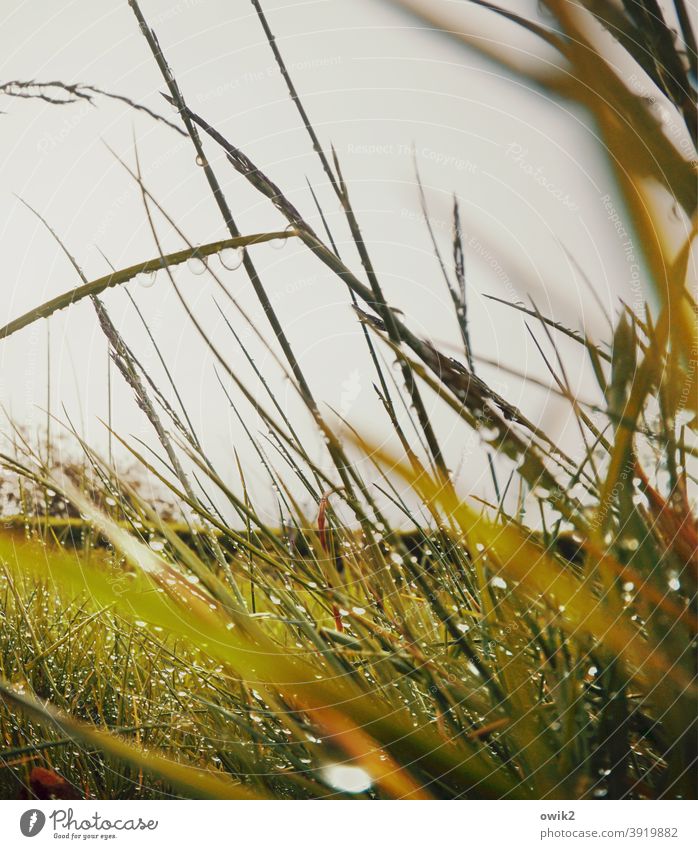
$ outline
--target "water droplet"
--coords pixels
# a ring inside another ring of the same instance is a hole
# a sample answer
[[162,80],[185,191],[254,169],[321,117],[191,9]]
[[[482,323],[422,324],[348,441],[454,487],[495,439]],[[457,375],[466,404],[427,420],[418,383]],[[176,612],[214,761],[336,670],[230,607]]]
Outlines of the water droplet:
[[199,256],[193,255],[187,261],[187,267],[194,275],[201,275],[207,270],[207,266],[205,260]]
[[457,624],[457,628],[461,633],[465,633],[470,630],[470,626],[466,624],[462,623]]
[[230,247],[220,251],[218,255],[221,265],[228,270],[233,271],[240,267],[244,258],[244,247],[234,248]]
[[196,160],[195,160],[197,165],[201,167],[203,167],[206,163],[206,162],[205,158],[200,155],[197,155]]
[[156,281],[156,272],[154,271],[146,272],[148,271],[144,271],[138,274],[137,274],[135,279],[138,285],[143,288],[151,288]]
[[[277,239],[273,239],[270,243],[271,247],[277,250],[283,249],[285,247],[288,240],[287,238],[279,238]],[[291,233],[294,229],[294,225],[288,225],[285,230],[286,233]]]
[[507,584],[505,580],[498,576],[494,576],[490,582],[491,586],[501,589],[507,589]]
[[670,578],[668,582],[668,586],[671,590],[678,591],[681,586],[679,578],[675,575]]
[[593,791],[593,796],[596,798],[602,798],[606,796],[608,792],[607,788],[598,788]]
[[365,608],[359,606],[355,606],[353,607],[352,608],[352,612],[357,615],[362,615],[366,613],[366,612]]
[[348,793],[362,793],[370,789],[372,782],[368,773],[363,768],[341,764],[332,764],[322,769],[322,776],[324,781],[331,786],[340,791]]

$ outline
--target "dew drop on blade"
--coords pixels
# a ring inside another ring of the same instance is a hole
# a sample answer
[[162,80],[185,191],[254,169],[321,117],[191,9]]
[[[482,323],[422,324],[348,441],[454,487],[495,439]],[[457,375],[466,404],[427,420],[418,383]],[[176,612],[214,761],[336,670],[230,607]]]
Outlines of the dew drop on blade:
[[228,270],[232,271],[238,269],[242,264],[244,257],[244,247],[232,248],[232,247],[221,250],[218,255],[221,265]]
[[[288,240],[287,238],[279,238],[277,239],[273,239],[270,243],[271,247],[278,250],[282,249],[285,247]],[[285,230],[286,234],[292,232],[294,229],[293,225],[289,225]]]
[[195,275],[199,275],[203,274],[206,270],[207,266],[205,260],[197,256],[191,256],[187,261],[187,266],[190,271]]
[[145,271],[140,273],[136,277],[136,281],[140,287],[145,288],[151,288],[156,281],[156,271],[147,272]]
[[499,428],[495,426],[482,425],[479,431],[481,438],[485,441],[489,441],[497,438],[500,434]]

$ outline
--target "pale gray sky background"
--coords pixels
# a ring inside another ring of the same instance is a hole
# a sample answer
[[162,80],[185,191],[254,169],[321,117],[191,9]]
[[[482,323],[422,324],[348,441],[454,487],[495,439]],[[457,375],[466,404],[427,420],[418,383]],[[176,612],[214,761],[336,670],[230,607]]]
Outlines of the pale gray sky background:
[[[445,343],[459,340],[450,303],[421,218],[410,149],[414,145],[441,249],[450,256],[450,211],[453,191],[461,201],[466,243],[472,338],[476,354],[550,381],[519,314],[483,298],[488,293],[516,301],[532,294],[541,310],[599,339],[609,331],[569,255],[573,256],[610,310],[634,297],[632,272],[605,213],[602,198],[616,191],[582,115],[504,76],[496,68],[382,0],[276,0],[265,5],[272,28],[323,144],[337,148],[367,242],[387,295],[417,332]],[[19,195],[50,221],[91,280],[109,271],[101,252],[118,268],[156,255],[138,190],[104,144],[132,163],[135,132],[146,184],[195,244],[227,235],[188,140],[114,102],[59,107],[2,97],[0,121],[0,249],[3,257],[0,323],[7,321],[79,282],[58,246],[15,195]],[[314,182],[349,265],[359,269],[343,220],[279,76],[248,0],[142,0],[142,10],[153,26],[189,104],[256,161],[315,225],[318,220],[304,179]],[[130,97],[177,120],[159,95],[164,85],[126,0],[4,3],[0,31],[2,78],[86,82]],[[302,248],[290,243],[280,250],[265,245],[254,249],[254,259],[318,399],[342,411],[363,432],[380,440],[387,426],[371,385],[374,379],[345,288]],[[263,501],[267,486],[216,381],[211,357],[188,323],[164,275],[150,288],[129,284],[164,353],[211,455],[234,477],[233,445],[238,449]],[[106,410],[106,346],[91,305],[85,302],[51,319],[52,396],[55,413],[61,403],[90,442],[103,445]],[[46,321],[0,342],[0,398],[15,420],[39,428],[46,403]],[[482,372],[498,390],[574,450],[581,448],[564,404],[501,371],[483,365]],[[212,144],[206,147],[243,233],[284,226],[271,206],[238,178]],[[182,268],[176,278],[211,337],[254,388],[254,382],[214,305],[213,281]],[[488,481],[475,444],[427,392],[463,489],[488,491]],[[518,48],[539,49],[515,28],[468,4],[440,3],[471,29]],[[112,291],[104,298],[121,333],[157,375],[155,356],[124,292]],[[116,430],[150,439],[149,429],[119,376],[114,375]],[[250,337],[250,346],[278,396],[300,423],[308,421],[290,388],[262,348]],[[230,290],[270,338],[268,327],[243,271],[226,272],[213,260]],[[585,398],[595,391],[579,348],[563,344],[573,388]],[[184,246],[164,222],[159,228],[166,250]],[[240,317],[225,307],[237,329],[245,333]],[[534,12],[534,4],[520,0],[517,11]]]

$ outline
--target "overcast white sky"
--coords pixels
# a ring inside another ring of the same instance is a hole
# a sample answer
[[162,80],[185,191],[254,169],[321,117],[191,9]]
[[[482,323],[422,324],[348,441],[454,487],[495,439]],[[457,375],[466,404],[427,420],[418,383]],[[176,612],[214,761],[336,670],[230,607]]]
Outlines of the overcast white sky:
[[[450,207],[454,191],[461,200],[466,243],[472,338],[478,355],[549,380],[519,314],[484,299],[487,292],[514,301],[532,294],[540,309],[598,338],[609,333],[568,253],[573,256],[609,308],[633,297],[631,272],[603,210],[602,196],[615,192],[591,131],[578,114],[502,75],[496,68],[382,0],[277,1],[265,5],[270,23],[323,144],[337,148],[370,251],[389,299],[403,310],[408,324],[423,335],[455,344],[458,338],[449,300],[420,216],[410,148],[414,145],[442,251],[450,256]],[[1,324],[79,282],[57,245],[15,195],[34,206],[60,234],[90,280],[109,271],[103,256],[118,268],[156,255],[138,191],[104,144],[132,163],[134,133],[147,185],[195,244],[227,235],[188,140],[121,105],[98,99],[96,108],[79,105],[59,107],[2,98],[0,121],[0,248],[3,259]],[[156,32],[189,104],[253,157],[315,225],[318,220],[304,180],[314,182],[349,265],[360,269],[340,213],[288,98],[249,1],[239,0],[142,0],[142,9]],[[126,0],[3,3],[0,32],[3,79],[61,80],[95,84],[176,118],[159,95],[164,86]],[[254,259],[318,399],[342,411],[363,431],[379,438],[385,424],[371,385],[374,379],[344,287],[304,250],[289,243],[282,251],[265,245],[254,249]],[[233,473],[233,445],[253,470],[254,459],[217,385],[212,359],[187,321],[164,275],[151,289],[129,284],[165,355],[195,423],[214,457]],[[61,404],[92,443],[105,440],[98,418],[106,415],[106,346],[90,304],[83,303],[51,319],[52,402],[55,413]],[[46,403],[46,321],[0,343],[0,398],[17,421],[39,427]],[[270,205],[240,180],[211,144],[206,147],[243,233],[277,228],[282,221]],[[197,315],[236,369],[255,386],[214,305],[213,281],[182,268],[176,277]],[[504,394],[556,434],[569,428],[565,406],[502,372],[484,365],[481,372]],[[482,466],[474,464],[463,433],[436,405],[450,460],[466,488],[486,487]],[[157,362],[124,292],[113,291],[104,298],[121,333],[157,375]],[[444,4],[470,28],[517,47],[533,47],[514,27],[464,3]],[[116,429],[147,438],[148,428],[118,376],[114,378]],[[298,422],[306,420],[291,390],[261,346],[249,341],[258,363]],[[227,285],[268,338],[271,334],[243,271],[224,272]],[[591,396],[593,385],[581,372],[582,350],[564,344],[572,381],[582,395]],[[168,251],[184,245],[164,223],[159,232]],[[226,307],[235,327],[244,332],[242,319]],[[535,5],[519,1],[519,12]]]

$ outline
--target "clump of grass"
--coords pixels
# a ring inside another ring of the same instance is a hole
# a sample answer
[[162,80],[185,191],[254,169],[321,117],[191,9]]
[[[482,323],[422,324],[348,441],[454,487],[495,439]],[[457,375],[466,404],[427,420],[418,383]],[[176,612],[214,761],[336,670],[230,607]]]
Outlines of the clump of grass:
[[[680,14],[685,50],[667,38],[665,21],[641,2],[658,38],[637,40],[648,24],[608,3],[546,2],[551,26],[528,25],[561,55],[554,73],[509,68],[586,107],[596,122],[644,252],[647,282],[659,305],[655,312],[620,309],[611,339],[596,342],[529,307],[511,304],[539,328],[536,339],[558,393],[569,401],[579,428],[581,450],[572,457],[478,376],[467,323],[467,287],[456,203],[452,262],[437,251],[463,341],[462,356],[453,358],[410,330],[410,321],[385,298],[335,153],[325,151],[299,98],[259,3],[253,5],[354,241],[359,272],[337,250],[316,192],[311,194],[324,229],[320,234],[250,158],[190,108],[136,0],[129,1],[193,146],[231,238],[208,245],[209,253],[234,247],[265,311],[288,373],[327,448],[332,472],[316,461],[256,365],[257,391],[244,384],[195,318],[169,268],[197,254],[133,169],[158,251],[157,259],[94,281],[3,328],[1,337],[68,304],[76,291],[92,299],[116,364],[162,444],[162,457],[113,434],[142,470],[168,492],[175,514],[165,514],[88,445],[79,442],[94,485],[90,491],[23,443],[2,458],[7,470],[71,503],[88,535],[80,546],[62,535],[57,517],[23,508],[23,530],[1,536],[3,622],[0,638],[3,789],[9,796],[28,786],[31,765],[47,766],[69,779],[81,795],[100,797],[181,795],[313,798],[359,793],[378,798],[671,798],[695,796],[695,658],[698,536],[691,495],[696,452],[696,306],[687,286],[696,202],[692,166],[670,142],[647,101],[629,89],[596,41],[604,26],[652,78],[689,128],[696,109],[687,75],[695,66],[691,28]],[[242,237],[203,145],[202,132],[290,224],[285,237],[298,239],[346,286],[376,371],[378,397],[401,446],[400,456],[389,455],[322,414],[254,263],[254,243],[280,233]],[[154,267],[165,273],[218,365],[222,391],[242,424],[276,494],[280,523],[272,526],[250,500],[242,465],[237,491],[214,468],[174,385],[159,387],[139,362],[99,298],[101,290]],[[434,393],[478,436],[492,463],[498,502],[487,504],[459,496],[423,398]],[[559,333],[576,341],[598,380],[598,400],[591,406],[573,396],[556,342]],[[161,213],[187,245],[180,254],[163,255],[154,213]],[[242,399],[269,428],[269,441],[261,442],[246,425]],[[371,486],[351,459],[358,448],[376,472]],[[673,221],[661,214],[666,195],[678,204]],[[396,359],[401,383],[385,372],[384,357]],[[385,516],[398,513],[412,529],[402,533]],[[416,510],[402,496],[405,481],[418,499]],[[223,498],[233,519],[215,507]],[[233,340],[241,337],[226,316]]]

